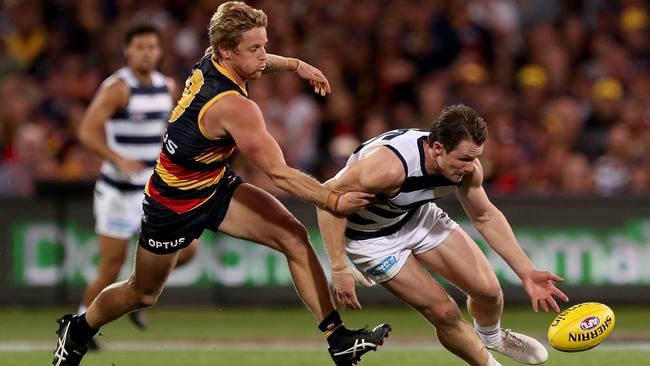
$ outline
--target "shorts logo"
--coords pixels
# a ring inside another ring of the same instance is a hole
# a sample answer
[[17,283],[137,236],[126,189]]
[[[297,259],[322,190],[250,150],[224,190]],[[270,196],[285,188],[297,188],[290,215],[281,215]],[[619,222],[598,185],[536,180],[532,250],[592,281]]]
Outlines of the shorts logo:
[[385,258],[378,264],[366,270],[367,273],[374,276],[380,276],[384,275],[397,263],[397,259],[393,256],[390,256]]
[[148,240],[148,245],[152,247],[153,248],[160,248],[164,247],[164,249],[167,249],[174,248],[180,245],[185,242],[185,238],[180,238],[172,241],[168,241],[162,242],[151,239]]

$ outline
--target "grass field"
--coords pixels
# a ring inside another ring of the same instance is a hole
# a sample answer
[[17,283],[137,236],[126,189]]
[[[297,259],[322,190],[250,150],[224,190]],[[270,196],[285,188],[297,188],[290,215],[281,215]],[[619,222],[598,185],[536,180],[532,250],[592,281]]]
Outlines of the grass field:
[[[193,365],[239,365],[243,366],[286,365],[332,365],[311,315],[302,308],[279,310],[228,308],[223,309],[201,308],[183,310],[164,308],[149,310],[150,328],[147,332],[136,331],[124,318],[102,329],[99,339],[106,351],[87,355],[83,366],[100,365],[114,366]],[[369,307],[360,312],[343,312],[347,326],[373,325],[379,322],[390,322],[393,327],[393,332],[381,351],[364,356],[363,365],[464,365],[461,361],[440,347],[430,326],[414,312],[406,308],[376,309]],[[55,341],[56,318],[66,309],[0,309],[0,366],[46,365],[50,363]],[[614,307],[617,317],[616,327],[608,340],[596,349],[580,353],[564,353],[551,350],[549,365],[585,366],[590,365],[650,365],[650,310],[646,307]],[[544,340],[547,326],[553,318],[553,314],[535,314],[527,308],[511,308],[504,314],[503,325],[531,335]],[[496,356],[505,365],[516,365],[502,357]]]

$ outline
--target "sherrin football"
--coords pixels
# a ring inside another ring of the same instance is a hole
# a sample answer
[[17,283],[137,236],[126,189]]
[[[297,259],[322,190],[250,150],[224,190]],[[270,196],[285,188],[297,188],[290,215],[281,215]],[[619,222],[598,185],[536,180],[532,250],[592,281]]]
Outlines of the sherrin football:
[[601,303],[589,302],[573,306],[560,313],[553,321],[549,327],[548,332],[548,340],[551,346],[558,350],[566,352],[573,352],[584,351],[595,347],[599,344],[610,334],[614,327],[615,323],[615,316],[611,308]]

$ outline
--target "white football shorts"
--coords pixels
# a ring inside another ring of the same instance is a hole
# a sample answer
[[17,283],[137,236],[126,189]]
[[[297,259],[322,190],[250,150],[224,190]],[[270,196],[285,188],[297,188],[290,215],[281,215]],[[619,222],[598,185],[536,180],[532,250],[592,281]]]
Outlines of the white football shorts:
[[400,271],[409,255],[414,254],[421,254],[434,248],[444,241],[453,230],[458,227],[457,223],[453,220],[441,209],[433,203],[428,203],[418,208],[417,211],[405,225],[395,233],[383,237],[360,240],[351,240],[346,238],[346,254],[360,272],[369,280],[376,283],[388,281]]
[[98,180],[95,185],[94,200],[95,229],[97,234],[103,235],[114,238],[129,240],[140,228],[142,212],[142,203],[144,196],[143,190],[121,191],[105,182]]

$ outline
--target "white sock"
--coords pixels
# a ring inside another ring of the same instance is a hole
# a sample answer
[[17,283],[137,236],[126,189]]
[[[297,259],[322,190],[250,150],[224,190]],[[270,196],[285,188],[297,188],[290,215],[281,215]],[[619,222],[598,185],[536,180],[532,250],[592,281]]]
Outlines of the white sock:
[[492,325],[486,326],[481,326],[474,319],[474,326],[477,331],[478,336],[485,345],[494,347],[500,345],[501,343],[500,321]]
[[489,351],[488,353],[488,360],[486,366],[502,366],[493,356]]
[[77,314],[78,315],[84,314],[87,310],[87,306],[86,306],[82,304],[81,304],[78,309]]

